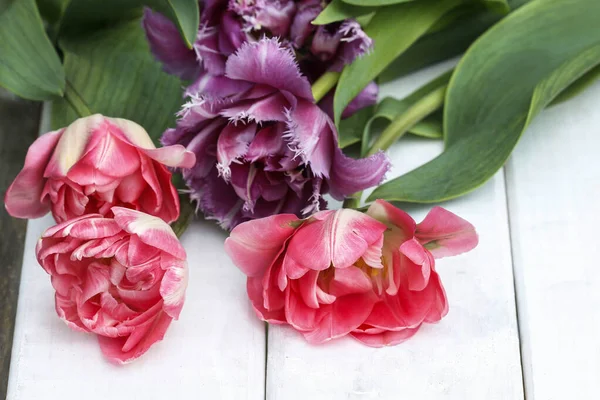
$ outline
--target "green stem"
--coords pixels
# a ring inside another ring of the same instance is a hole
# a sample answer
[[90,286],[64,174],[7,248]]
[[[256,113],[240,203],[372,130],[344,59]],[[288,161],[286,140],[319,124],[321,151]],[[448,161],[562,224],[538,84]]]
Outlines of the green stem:
[[64,98],[73,109],[77,113],[79,117],[84,117],[92,115],[91,111],[83,99],[75,89],[71,83],[67,79],[65,89]]
[[336,84],[338,81],[341,73],[335,72],[325,72],[312,86],[312,91],[315,102],[319,102]]
[[[399,139],[418,122],[443,106],[447,85],[443,85],[427,94],[415,103],[405,112],[397,116],[378,138],[375,142],[363,156],[369,156],[374,154],[381,150],[386,150]],[[363,191],[360,191],[346,198],[343,204],[343,208],[351,208],[355,209],[359,207]]]
[[429,93],[415,103],[405,112],[397,116],[385,130],[381,134],[367,152],[367,157],[374,154],[381,150],[386,150],[418,122],[441,107],[444,101],[447,85],[443,85]]
[[180,203],[180,214],[178,219],[172,223],[171,222],[171,227],[178,238],[185,232],[193,218],[195,214],[195,209],[193,205],[190,201],[188,197],[181,194],[179,195]]

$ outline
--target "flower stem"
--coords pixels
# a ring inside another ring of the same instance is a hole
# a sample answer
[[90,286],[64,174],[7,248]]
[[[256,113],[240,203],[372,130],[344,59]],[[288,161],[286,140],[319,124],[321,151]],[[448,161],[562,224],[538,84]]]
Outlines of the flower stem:
[[195,214],[195,209],[193,205],[186,196],[180,194],[179,198],[180,200],[180,214],[178,219],[172,223],[171,222],[171,227],[178,238],[186,231]]
[[411,128],[418,122],[441,107],[444,101],[447,85],[443,85],[424,96],[416,102],[405,112],[397,116],[385,130],[381,134],[372,146],[368,149],[367,156],[373,155],[380,150],[386,150],[395,142],[399,139]]
[[338,81],[341,73],[329,71],[331,72],[327,72],[317,79],[312,86],[312,91],[315,102],[319,102],[336,84]]
[[71,83],[71,82],[67,80],[65,89],[64,98],[72,108],[78,115],[80,117],[84,117],[92,115],[91,111],[83,99],[75,89]]
[[[374,154],[381,150],[386,150],[395,142],[399,139],[411,128],[418,122],[435,111],[443,105],[446,91],[448,85],[443,85],[432,91],[417,101],[405,112],[397,116],[378,138],[375,142],[363,156],[369,156]],[[343,208],[351,208],[355,209],[359,207],[363,191],[360,191],[346,198],[343,204]]]

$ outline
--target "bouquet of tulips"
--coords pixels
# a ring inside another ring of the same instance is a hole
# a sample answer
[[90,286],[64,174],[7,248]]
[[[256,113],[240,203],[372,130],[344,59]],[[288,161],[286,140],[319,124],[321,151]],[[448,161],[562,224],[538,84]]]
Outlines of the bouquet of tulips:
[[[5,207],[13,217],[36,218],[51,212],[57,224],[44,233],[35,249],[39,263],[51,277],[58,316],[72,329],[97,334],[103,354],[121,364],[139,357],[166,334],[167,329],[183,308],[188,274],[194,272],[178,239],[196,213],[214,221],[231,233],[224,245],[234,264],[247,275],[247,294],[258,318],[273,324],[288,324],[315,345],[348,335],[369,346],[393,346],[413,336],[422,324],[439,322],[448,312],[448,302],[434,260],[472,250],[479,242],[473,225],[441,207],[434,207],[420,224],[391,202],[435,203],[462,195],[484,183],[503,165],[526,126],[547,105],[570,98],[600,73],[600,33],[596,27],[600,1],[587,0],[138,0],[123,3],[117,0],[10,0],[0,7],[0,84],[25,98],[50,101],[54,130],[39,137],[30,147],[24,167],[6,193]],[[383,183],[391,164],[384,151],[407,133],[445,142],[443,154],[401,177]],[[458,65],[403,99],[378,98],[379,85],[420,68],[464,53]],[[332,199],[344,202],[341,209],[327,209]],[[376,187],[365,200],[362,190]]]

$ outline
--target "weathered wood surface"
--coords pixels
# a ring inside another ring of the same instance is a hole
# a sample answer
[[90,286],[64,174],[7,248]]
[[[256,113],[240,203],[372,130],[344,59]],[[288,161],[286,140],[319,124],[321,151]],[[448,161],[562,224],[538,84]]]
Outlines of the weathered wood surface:
[[[17,220],[10,217],[1,206],[0,217],[0,398],[5,398],[8,379],[19,283],[23,253],[23,248],[27,223],[25,220]],[[28,146],[37,137],[41,106],[39,103],[21,100],[0,88],[0,193],[3,199],[7,188],[21,168]]]

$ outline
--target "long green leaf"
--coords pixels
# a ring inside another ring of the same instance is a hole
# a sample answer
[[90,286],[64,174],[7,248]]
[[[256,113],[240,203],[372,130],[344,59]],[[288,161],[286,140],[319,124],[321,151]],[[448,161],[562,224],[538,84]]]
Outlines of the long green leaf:
[[345,3],[341,0],[333,0],[317,17],[316,19],[312,21],[312,24],[317,25],[323,25],[351,18],[355,18],[375,12],[375,8],[371,7],[362,7]]
[[458,55],[464,52],[473,42],[478,37],[501,18],[497,13],[490,11],[485,11],[464,16],[447,28],[441,31],[429,34],[420,39],[390,64],[378,77],[380,84],[393,80],[422,68]]
[[369,199],[383,198],[389,200],[415,202],[436,202],[456,197],[471,191],[485,182],[503,165],[530,121],[562,91],[600,64],[600,31],[597,27],[600,5],[597,0],[537,0],[526,5],[508,16],[480,38],[469,50],[458,65],[447,92],[444,123],[446,149],[439,157],[399,178],[393,180],[376,189]]
[[[154,139],[158,138],[167,127],[174,125],[174,117],[182,101],[181,83],[178,79],[163,72],[159,63],[155,61],[149,51],[139,19],[108,29],[99,31],[92,35],[75,39],[63,40],[59,43],[64,51],[67,77],[93,113],[100,113],[108,116],[130,119],[142,125]],[[54,103],[52,111],[52,123],[55,128],[65,126],[78,117],[64,100]]]
[[0,85],[22,97],[34,100],[47,100],[62,96],[65,86],[65,74],[59,58],[44,30],[41,18],[34,0],[17,0],[9,4],[0,15]]
[[141,16],[143,5],[148,6],[160,12],[172,20],[178,28],[186,44],[191,48],[195,40],[199,23],[199,8],[197,0],[77,0],[71,0],[64,13],[60,35],[73,37],[105,27],[115,22],[131,20]]
[[350,65],[345,67],[340,77],[334,99],[334,116],[337,125],[339,123],[342,112],[352,99],[356,97],[365,86],[385,69],[389,64],[429,30],[432,25],[448,11],[461,4],[461,0],[422,0],[414,2],[379,8],[366,29],[366,33],[374,40],[375,46],[371,53],[357,60]]

